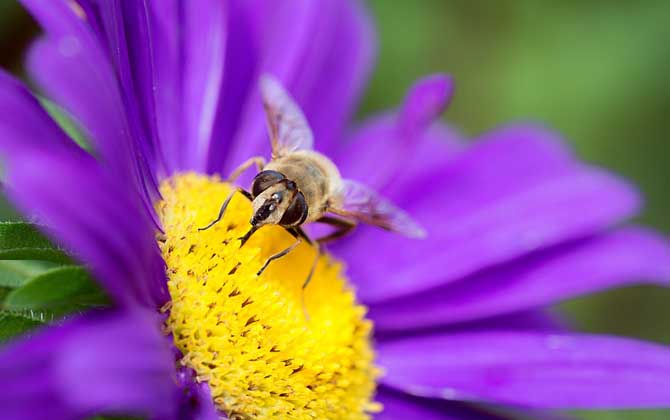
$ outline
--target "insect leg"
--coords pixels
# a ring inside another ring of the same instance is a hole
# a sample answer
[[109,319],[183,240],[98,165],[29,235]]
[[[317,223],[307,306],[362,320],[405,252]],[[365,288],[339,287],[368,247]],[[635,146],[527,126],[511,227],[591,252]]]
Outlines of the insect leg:
[[224,201],[219,211],[217,218],[210,223],[206,226],[198,229],[198,231],[202,231],[206,230],[210,228],[221,220],[224,214],[226,209],[233,197],[236,192],[240,192],[244,195],[248,197],[249,193],[239,188],[230,193],[228,197]]
[[336,230],[331,233],[327,235],[317,239],[316,242],[320,244],[324,244],[340,238],[346,235],[353,230],[353,229],[357,224],[357,222],[346,219],[327,216],[320,217],[316,222],[327,224],[336,227]]
[[314,242],[300,226],[289,228],[285,229],[299,241],[302,239],[317,250],[316,254],[309,272],[302,286],[302,294],[301,296],[303,311],[306,319],[309,319],[309,315],[306,308],[305,297],[305,289],[310,282],[313,276],[319,257],[321,254],[321,248],[318,242]]
[[312,278],[322,251],[322,245],[346,235],[348,233],[356,226],[355,222],[344,219],[337,218],[326,216],[322,216],[317,222],[328,224],[335,226],[339,229],[321,238],[316,239],[316,241],[311,240],[301,227],[293,228],[293,229],[299,236],[303,238],[316,248],[316,255],[314,259],[309,273],[302,287],[303,291],[308,286]]
[[231,174],[225,182],[233,183],[242,173],[248,169],[251,165],[256,164],[257,168],[259,172],[263,169],[266,164],[265,158],[260,156],[256,156],[248,159],[236,168]]
[[282,257],[286,255],[296,248],[302,241],[299,237],[292,245],[285,249],[269,257],[268,259],[257,273],[259,277],[269,265],[273,261]]
[[309,245],[314,245],[314,242],[300,226],[296,227],[286,229],[295,237],[304,239]]
[[299,241],[303,240],[310,245],[316,248],[317,253],[313,262],[309,273],[302,287],[304,289],[310,282],[316,267],[321,251],[319,243],[311,239],[303,229],[299,226],[296,227],[286,228],[287,231]]
[[309,283],[310,283],[316,268],[319,258],[321,254],[321,248],[319,242],[316,242],[313,244],[316,250],[316,254],[309,272],[307,277],[304,282],[302,287],[303,291],[305,290]]
[[302,229],[298,227],[297,230],[306,238],[310,240],[310,243],[314,246],[316,250],[316,254],[309,272],[302,286],[302,290],[301,299],[303,311],[305,318],[309,321],[309,314],[307,310],[305,299],[305,292],[306,288],[311,281],[317,265],[319,258],[321,254],[321,247],[319,242],[314,242],[308,238],[306,234]]

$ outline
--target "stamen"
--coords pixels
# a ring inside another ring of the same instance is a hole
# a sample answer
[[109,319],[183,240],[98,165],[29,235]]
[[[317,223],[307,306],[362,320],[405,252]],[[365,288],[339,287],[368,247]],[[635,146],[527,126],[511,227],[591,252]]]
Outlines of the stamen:
[[181,363],[193,369],[199,381],[208,383],[217,407],[230,418],[363,419],[380,410],[380,405],[372,401],[379,372],[373,363],[374,356],[370,342],[372,323],[365,319],[366,308],[358,304],[344,275],[341,263],[326,255],[320,257],[309,286],[303,293],[302,287],[316,255],[315,250],[304,242],[286,255],[273,261],[261,275],[256,275],[269,257],[289,247],[296,240],[280,226],[266,226],[258,230],[241,249],[239,238],[250,229],[251,204],[241,193],[233,197],[221,221],[204,232],[197,229],[209,224],[217,215],[222,202],[231,191],[231,187],[215,178],[183,173],[163,182],[161,189],[164,199],[158,206],[165,234],[159,244],[166,262],[172,300],[166,326],[183,355]]

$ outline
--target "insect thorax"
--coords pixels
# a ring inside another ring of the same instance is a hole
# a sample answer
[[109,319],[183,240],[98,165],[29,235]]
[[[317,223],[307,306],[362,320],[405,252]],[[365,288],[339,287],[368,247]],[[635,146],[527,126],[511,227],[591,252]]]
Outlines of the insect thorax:
[[311,151],[299,151],[270,162],[264,169],[269,170],[274,170],[281,173],[291,180],[295,182],[299,189],[304,195],[308,205],[309,211],[308,222],[320,216],[328,199],[340,184],[340,175],[335,165],[326,157],[317,152]]

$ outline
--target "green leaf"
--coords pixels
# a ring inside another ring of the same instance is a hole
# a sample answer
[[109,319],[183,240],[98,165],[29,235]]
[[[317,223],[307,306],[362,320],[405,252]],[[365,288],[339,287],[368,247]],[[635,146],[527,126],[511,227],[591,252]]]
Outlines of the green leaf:
[[39,274],[47,269],[53,268],[53,263],[38,261],[21,260],[11,261],[13,260],[4,261],[0,260],[0,287],[13,288],[19,287],[31,278]]
[[12,290],[9,288],[0,286],[0,301],[1,303],[10,292]]
[[56,316],[93,307],[97,307],[109,304],[109,300],[84,268],[77,266],[63,266],[46,271],[31,279],[22,286],[9,292],[3,304],[6,309],[13,310],[44,310]]
[[72,261],[68,258],[63,251],[52,244],[30,224],[21,222],[0,222],[0,260],[41,260],[62,263],[67,263]]
[[18,313],[6,311],[0,311],[0,341],[1,343],[35,328],[43,324],[43,321],[39,319],[40,317],[32,315],[28,313]]

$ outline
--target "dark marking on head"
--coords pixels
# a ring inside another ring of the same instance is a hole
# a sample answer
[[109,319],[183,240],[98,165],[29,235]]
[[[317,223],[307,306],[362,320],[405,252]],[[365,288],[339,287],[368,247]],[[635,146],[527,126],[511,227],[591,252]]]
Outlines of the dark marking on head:
[[255,226],[260,222],[266,219],[276,210],[276,206],[275,202],[268,200],[258,209],[258,211],[254,213],[251,220],[251,224]]
[[308,207],[304,196],[301,191],[296,191],[296,192],[291,203],[284,213],[280,222],[281,225],[286,226],[297,226],[303,223],[306,219],[308,215]]
[[252,187],[252,191],[253,197],[256,197],[268,188],[276,184],[281,181],[286,179],[284,175],[279,172],[270,170],[266,170],[261,172],[257,174],[253,181]]

